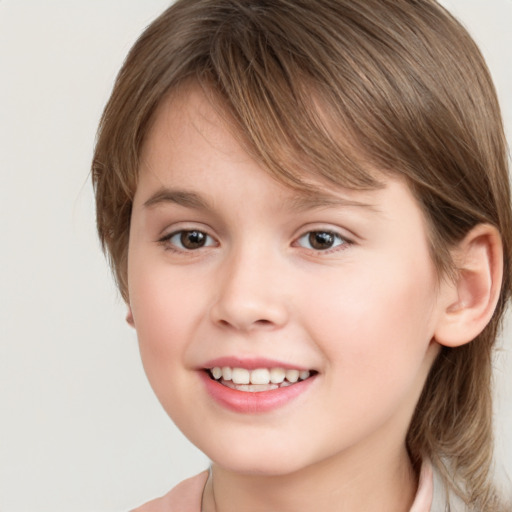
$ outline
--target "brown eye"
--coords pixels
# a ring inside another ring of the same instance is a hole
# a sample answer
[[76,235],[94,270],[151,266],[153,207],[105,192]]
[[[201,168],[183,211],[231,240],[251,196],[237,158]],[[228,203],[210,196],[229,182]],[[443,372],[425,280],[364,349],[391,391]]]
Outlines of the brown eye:
[[206,243],[207,239],[207,235],[200,231],[192,230],[194,231],[182,231],[180,235],[180,241],[182,246],[187,249],[197,249],[203,247]]
[[328,249],[332,247],[334,243],[335,239],[334,234],[329,232],[310,232],[309,235],[309,244],[313,249],[322,250]]
[[180,230],[182,231],[175,232],[165,237],[161,241],[162,244],[168,245],[182,251],[188,251],[195,250],[215,245],[214,239],[205,232],[197,230]]
[[307,233],[306,233],[299,238],[297,242],[299,246],[318,251],[323,251],[347,244],[348,242],[337,233],[328,231],[312,231]]

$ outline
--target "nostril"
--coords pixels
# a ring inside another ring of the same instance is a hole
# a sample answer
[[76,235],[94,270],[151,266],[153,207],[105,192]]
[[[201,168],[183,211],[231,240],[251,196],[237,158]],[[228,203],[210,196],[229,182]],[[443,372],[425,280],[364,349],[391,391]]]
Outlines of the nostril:
[[260,325],[270,325],[272,322],[268,320],[264,319],[260,319],[260,320],[255,321],[255,324]]
[[[255,321],[247,328],[251,329],[250,328],[255,326],[264,327],[272,326],[273,322],[269,320],[264,319],[260,319]],[[223,319],[219,319],[217,323],[223,327],[236,327],[236,325],[231,323],[227,320]]]

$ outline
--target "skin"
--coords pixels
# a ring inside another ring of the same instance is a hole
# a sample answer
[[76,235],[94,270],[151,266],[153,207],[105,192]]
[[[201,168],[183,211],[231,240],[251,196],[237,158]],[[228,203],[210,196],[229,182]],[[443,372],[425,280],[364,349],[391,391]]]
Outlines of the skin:
[[[159,108],[145,144],[131,222],[128,265],[129,321],[137,330],[143,364],[149,380],[162,405],[184,434],[212,460],[212,475],[205,490],[203,507],[206,512],[249,511],[408,511],[418,484],[406,453],[405,438],[412,413],[439,348],[433,337],[445,309],[444,290],[429,255],[425,221],[408,187],[397,179],[383,178],[385,188],[368,192],[338,189],[313,181],[314,201],[275,180],[242,149],[220,117],[199,90],[192,90],[166,100]],[[260,414],[243,414],[225,409],[209,397],[199,375],[206,361],[223,356],[272,358],[319,372],[306,392],[279,409]],[[180,245],[180,230],[197,230],[207,235],[205,246],[190,250]],[[327,250],[311,248],[308,235],[311,231],[335,233],[333,246]]]

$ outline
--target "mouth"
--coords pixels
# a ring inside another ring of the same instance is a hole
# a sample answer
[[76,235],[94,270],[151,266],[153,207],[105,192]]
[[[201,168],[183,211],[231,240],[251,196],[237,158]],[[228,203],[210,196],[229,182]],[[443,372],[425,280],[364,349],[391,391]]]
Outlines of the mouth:
[[226,387],[239,391],[253,393],[263,392],[276,390],[282,388],[289,387],[314,377],[317,372],[313,370],[285,369],[280,367],[247,369],[239,367],[220,366],[216,366],[205,370],[210,379],[216,381]]

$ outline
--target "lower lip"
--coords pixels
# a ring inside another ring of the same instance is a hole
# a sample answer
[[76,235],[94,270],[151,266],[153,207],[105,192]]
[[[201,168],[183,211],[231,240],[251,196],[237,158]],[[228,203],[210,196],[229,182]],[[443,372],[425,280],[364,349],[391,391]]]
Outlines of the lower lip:
[[233,389],[223,385],[219,382],[210,378],[209,374],[205,371],[200,371],[200,375],[210,396],[220,405],[232,411],[240,413],[251,414],[261,413],[271,411],[284,406],[307,391],[317,376],[313,376],[289,386],[281,387],[273,390],[257,392],[246,392]]

